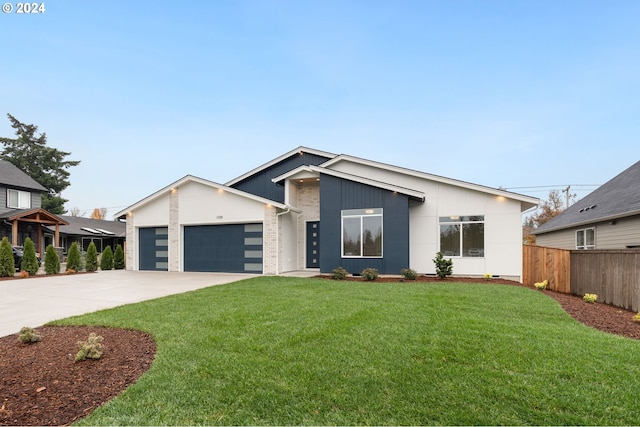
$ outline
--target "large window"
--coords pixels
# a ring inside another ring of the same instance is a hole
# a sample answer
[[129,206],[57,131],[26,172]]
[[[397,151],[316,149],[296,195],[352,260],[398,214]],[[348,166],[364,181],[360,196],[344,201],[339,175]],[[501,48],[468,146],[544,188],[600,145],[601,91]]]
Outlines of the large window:
[[342,257],[383,257],[383,249],[382,239],[383,231],[383,209],[380,208],[376,209],[364,209],[342,210]]
[[29,192],[9,189],[7,191],[7,207],[11,208],[26,209],[31,209],[31,196]]
[[595,249],[595,228],[588,228],[586,229],[576,230],[576,249]]
[[440,250],[445,256],[466,257],[484,257],[484,216],[479,215],[475,216],[454,216],[440,217]]

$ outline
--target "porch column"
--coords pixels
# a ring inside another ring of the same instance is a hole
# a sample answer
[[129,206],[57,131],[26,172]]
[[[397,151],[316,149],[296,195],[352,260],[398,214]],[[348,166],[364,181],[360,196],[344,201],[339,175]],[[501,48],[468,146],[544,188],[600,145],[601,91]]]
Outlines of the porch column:
[[60,237],[59,224],[56,223],[55,225],[54,246],[57,247],[61,247],[60,242]]
[[37,243],[37,252],[40,253],[42,258],[43,258],[43,251],[44,253],[42,246],[42,225],[40,224],[38,224]]
[[13,220],[12,223],[12,244],[13,246],[17,246],[18,244],[18,220]]

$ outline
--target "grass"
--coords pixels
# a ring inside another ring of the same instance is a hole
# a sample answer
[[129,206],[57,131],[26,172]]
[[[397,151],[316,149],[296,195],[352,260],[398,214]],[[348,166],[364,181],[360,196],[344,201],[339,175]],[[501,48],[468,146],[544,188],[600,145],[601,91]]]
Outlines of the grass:
[[158,344],[158,355],[150,370],[124,393],[78,423],[92,425],[544,425],[633,425],[640,419],[640,396],[636,390],[640,369],[640,342],[605,334],[574,322],[553,300],[540,293],[523,288],[488,284],[361,283],[308,279],[263,277],[61,320],[55,324],[102,325],[139,329],[152,333]]

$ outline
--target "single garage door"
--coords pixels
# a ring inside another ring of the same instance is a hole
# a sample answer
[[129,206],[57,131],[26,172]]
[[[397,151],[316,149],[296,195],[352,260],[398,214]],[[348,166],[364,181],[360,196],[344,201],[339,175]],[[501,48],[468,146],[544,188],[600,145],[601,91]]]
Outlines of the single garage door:
[[184,270],[192,272],[228,272],[251,273],[262,273],[263,249],[263,233],[262,224],[239,224],[217,225],[188,226],[184,227]]
[[148,228],[139,228],[139,269],[142,270],[168,271],[168,227],[152,227]]

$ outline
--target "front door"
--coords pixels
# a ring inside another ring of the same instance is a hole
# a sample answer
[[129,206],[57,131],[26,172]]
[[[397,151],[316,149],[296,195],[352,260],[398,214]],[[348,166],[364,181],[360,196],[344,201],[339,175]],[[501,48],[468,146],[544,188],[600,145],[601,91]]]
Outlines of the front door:
[[320,248],[319,221],[311,221],[306,223],[306,248],[306,268],[319,268],[319,254]]

